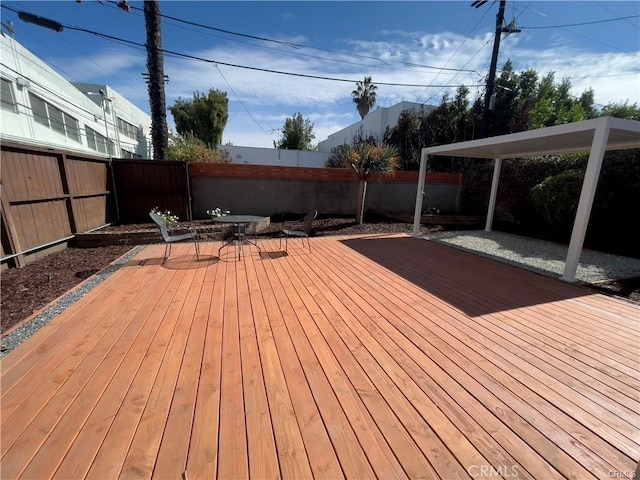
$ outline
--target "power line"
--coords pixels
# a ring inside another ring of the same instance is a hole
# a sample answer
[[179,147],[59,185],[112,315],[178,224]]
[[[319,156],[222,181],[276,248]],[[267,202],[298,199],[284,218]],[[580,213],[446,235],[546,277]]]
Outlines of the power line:
[[[89,116],[83,115],[83,120],[94,120],[97,113],[86,109],[86,108],[73,102],[47,87],[29,77],[22,74],[4,63],[0,63],[0,65],[8,70],[36,85],[57,99],[57,105],[53,106],[59,106],[63,108],[60,101],[72,106],[84,114],[90,115]],[[107,124],[115,129],[118,126],[112,121],[107,121]],[[42,100],[49,101],[46,98]],[[82,93],[79,89],[78,93]],[[38,95],[35,91],[34,94]]]
[[[177,22],[231,35],[279,44],[297,49],[311,49],[328,52],[333,54],[337,53],[345,55],[377,61],[389,65],[388,61],[376,57],[348,52],[344,52],[312,46],[305,45],[258,36],[231,31],[183,19],[165,14],[161,14],[160,16]],[[363,66],[372,66],[337,60],[337,59],[315,56],[294,51],[287,51],[288,54],[300,55],[315,58],[342,63],[348,63]],[[438,67],[420,64],[412,64],[404,62],[392,62],[423,68],[439,70],[460,71],[470,71],[452,68]],[[131,10],[135,10],[142,11],[141,7],[130,6]],[[109,0],[109,3],[117,5],[116,0]],[[255,46],[260,46],[253,44],[249,44]]]
[[[373,60],[380,62],[387,66],[376,66],[376,68],[380,68],[399,71],[414,71],[413,69],[409,70],[390,66],[396,64],[419,68],[440,70],[440,75],[443,71],[458,72],[464,72],[479,73],[473,70],[469,70],[453,68],[439,67],[429,65],[406,62],[390,62],[381,58],[348,52],[338,51],[312,46],[280,41],[263,37],[257,37],[246,34],[224,30],[214,27],[185,20],[179,18],[161,14],[162,17],[181,23],[198,26],[202,28],[223,32],[244,37],[254,38],[278,43],[298,49],[311,49],[328,52],[328,53],[345,55]],[[289,55],[295,55],[319,59],[332,62],[367,67],[372,67],[373,65],[347,61],[304,53],[296,51],[286,50],[279,49],[233,39],[215,35],[211,35],[217,38],[221,38],[256,47],[286,53]],[[199,31],[178,25],[174,25],[179,28],[183,28],[190,31],[197,32]],[[115,0],[109,3],[114,4],[113,8],[117,8]],[[141,10],[140,8],[131,6],[132,10]],[[110,6],[101,2],[99,3],[104,6]]]
[[620,17],[612,19],[606,19],[597,21],[585,22],[570,24],[559,25],[541,26],[533,26],[531,27],[521,26],[518,28],[525,29],[542,29],[559,28],[579,26],[588,25],[598,24],[629,19],[634,18],[639,18],[640,15],[630,15],[632,16]]
[[[452,54],[444,65],[445,65],[445,68],[462,47],[471,35],[482,21],[489,11],[491,9],[487,9],[487,10],[481,18],[476,23],[471,29],[471,30],[460,44]],[[420,99],[424,95],[428,88],[432,87],[437,88],[435,85],[430,85],[420,94],[416,100],[416,104]],[[442,88],[436,92],[423,103],[423,105],[428,102],[442,91]],[[469,59],[462,67],[464,69],[471,61],[475,55]],[[439,73],[434,77],[434,81],[441,74]],[[452,82],[457,77],[457,73],[451,80]],[[478,72],[473,71],[477,74]],[[477,51],[476,54],[477,56]],[[474,85],[477,86],[479,85]]]
[[246,112],[261,130],[273,141],[273,139],[264,129],[257,120],[251,113],[248,109],[230,84],[221,70],[218,65],[214,65],[229,88],[235,96],[239,102]]
[[[602,38],[594,37],[567,26],[564,27],[568,29],[568,31],[573,34],[589,41],[600,44],[618,51],[624,52],[624,50],[616,46],[602,40]],[[551,23],[546,19],[550,16],[540,11],[536,10],[534,12],[539,15],[545,18],[545,23]],[[551,26],[545,26],[544,29],[555,28]]]
[[[50,59],[39,58],[40,60],[51,68],[66,75],[70,79],[78,83],[83,83],[63,68],[56,64]],[[66,43],[92,63],[109,75],[111,77],[120,81],[122,78],[117,76],[92,59],[74,46],[72,43],[64,41]],[[26,60],[32,63],[32,58],[12,47],[13,52]],[[137,87],[138,85],[128,79],[124,79],[128,84]],[[42,45],[42,42],[35,36],[31,38]],[[36,63],[32,66],[42,69],[42,67]],[[48,48],[45,44],[43,48]]]
[[[356,83],[358,80],[331,77],[282,71],[229,63],[187,54],[162,48],[160,51],[171,56],[200,61],[207,63],[222,65],[255,71],[306,78],[330,81],[352,83]],[[113,41],[146,49],[146,45],[142,43],[129,40],[80,27],[77,27],[64,24],[59,24],[65,28],[71,30],[87,33]],[[422,87],[453,88],[461,85],[437,85],[411,84],[384,82],[376,82],[377,85],[404,87]],[[4,5],[0,5],[5,8],[17,13],[17,11]]]
[[[609,12],[610,13],[616,14],[617,13],[600,2],[596,1],[592,2],[594,3],[603,9]],[[637,30],[640,30],[640,26],[634,24],[630,22],[624,22],[631,26]]]

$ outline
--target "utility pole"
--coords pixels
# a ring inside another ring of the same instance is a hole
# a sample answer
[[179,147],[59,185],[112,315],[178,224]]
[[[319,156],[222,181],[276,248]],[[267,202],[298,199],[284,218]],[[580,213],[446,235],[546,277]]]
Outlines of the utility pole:
[[147,65],[149,76],[148,88],[152,121],[153,160],[168,160],[168,134],[164,80],[161,26],[161,20],[159,4],[158,0],[144,0],[144,13],[146,26],[147,40],[146,46],[147,50]]
[[[504,20],[504,15],[506,7],[506,0],[500,0],[498,13],[497,14],[493,49],[488,78],[487,79],[482,121],[480,133],[480,138],[485,138],[489,133],[489,127],[491,116],[491,111],[493,110],[494,96],[495,80],[500,43],[502,33],[516,33],[521,31],[515,27],[515,19],[507,28],[503,28]],[[478,8],[484,5],[489,0],[475,0],[470,6]]]
[[488,134],[490,118],[490,110],[492,110],[493,104],[492,100],[493,98],[495,83],[495,78],[502,30],[502,26],[504,21],[504,13],[506,6],[506,0],[500,0],[499,9],[496,18],[496,24],[494,42],[489,74],[487,81],[484,104],[482,123],[480,133],[480,137],[485,138]]

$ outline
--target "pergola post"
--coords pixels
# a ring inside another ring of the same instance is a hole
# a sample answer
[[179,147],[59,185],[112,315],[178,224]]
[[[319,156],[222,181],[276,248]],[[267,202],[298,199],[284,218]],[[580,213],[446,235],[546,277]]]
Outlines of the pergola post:
[[577,268],[581,254],[594,198],[610,130],[610,117],[603,117],[598,121],[595,129],[588,161],[570,241],[563,275],[559,278],[567,282],[575,282]]
[[422,149],[421,156],[417,190],[415,207],[413,228],[412,235],[414,236],[418,236],[420,232],[421,216],[424,192],[424,188],[425,182],[427,161],[428,157],[425,149]]
[[502,159],[500,158],[495,158],[494,169],[492,182],[487,215],[485,227],[485,231],[491,231],[494,214],[498,188]]

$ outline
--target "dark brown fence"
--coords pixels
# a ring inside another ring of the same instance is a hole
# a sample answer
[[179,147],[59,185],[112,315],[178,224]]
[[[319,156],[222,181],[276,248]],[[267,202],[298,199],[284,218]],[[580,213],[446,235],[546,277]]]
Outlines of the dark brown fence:
[[149,212],[152,208],[156,207],[162,210],[169,210],[183,220],[191,220],[188,165],[184,162],[118,159],[112,162],[118,210],[117,215],[119,223],[132,223],[149,222]]
[[14,265],[20,265],[42,255],[42,250],[59,245],[72,238],[75,233],[87,231],[104,225],[108,218],[108,197],[110,189],[108,160],[93,157],[3,143],[1,147],[2,194],[1,227],[2,261]]

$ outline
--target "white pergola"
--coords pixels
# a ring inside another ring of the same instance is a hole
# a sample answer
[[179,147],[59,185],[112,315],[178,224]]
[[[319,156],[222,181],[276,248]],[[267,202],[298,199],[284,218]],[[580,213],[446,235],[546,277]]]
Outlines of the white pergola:
[[640,122],[610,117],[603,117],[589,120],[500,136],[439,146],[429,147],[422,149],[414,216],[413,236],[418,236],[420,224],[427,161],[429,156],[449,156],[494,159],[495,163],[485,230],[490,231],[492,226],[502,160],[524,158],[552,154],[590,152],[563,274],[560,279],[569,282],[574,282],[588,224],[605,151],[640,148]]

